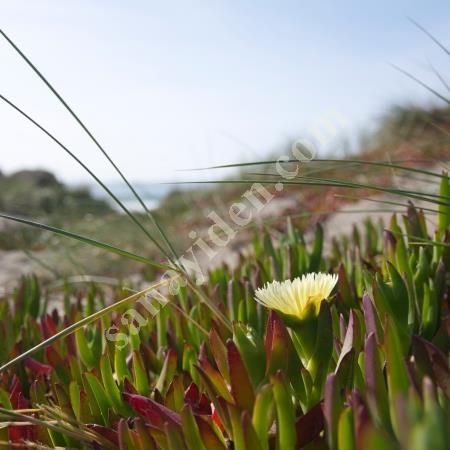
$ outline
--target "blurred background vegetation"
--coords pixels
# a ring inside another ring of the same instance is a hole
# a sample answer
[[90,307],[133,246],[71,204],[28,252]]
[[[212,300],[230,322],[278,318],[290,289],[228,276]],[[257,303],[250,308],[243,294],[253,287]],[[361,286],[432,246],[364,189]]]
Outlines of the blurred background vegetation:
[[[156,259],[161,258],[159,251],[134,228],[128,217],[118,212],[98,190],[89,185],[82,187],[63,184],[54,174],[40,170],[27,170],[0,176],[0,207],[2,211],[38,220],[113,244],[133,252],[142,253]],[[382,117],[373,131],[362,135],[356,151],[346,155],[347,159],[380,160],[403,160],[405,165],[437,166],[435,161],[449,158],[450,107],[425,108],[411,105],[394,106]],[[55,268],[59,276],[85,273],[123,277],[133,274],[151,278],[153,273],[132,262],[34,228],[0,221],[0,250],[24,251],[38,260],[45,260],[45,265]],[[239,199],[249,185],[241,184],[222,184],[178,186],[152,185],[138,186],[137,190],[160,193],[160,199],[152,200],[149,205],[179,252],[185,252],[192,242],[188,237],[189,231],[194,230],[201,234],[211,223],[205,216],[212,210],[227,219],[229,206]],[[252,225],[260,228],[264,224],[274,231],[283,231],[286,216],[290,215],[295,224],[305,230],[310,229],[315,223],[354,199],[339,197],[334,195],[355,195],[350,189],[320,186],[288,186],[276,196],[274,203],[277,207],[274,217],[257,217]],[[343,170],[330,164],[320,163],[320,176],[382,185],[391,186],[394,176],[400,185],[405,174],[380,167],[349,165]],[[269,180],[275,168],[270,165],[243,167],[235,170],[235,176],[227,175],[226,180],[256,179]],[[239,252],[251,237],[248,227],[239,233],[234,243],[234,250]],[[117,190],[117,195],[132,209],[137,210],[126,189]],[[266,159],[275,159],[291,150],[286,146],[280,146],[279,151],[271,154]],[[318,170],[313,162],[301,166],[302,175]],[[368,189],[357,192],[360,197],[377,195],[375,191]],[[54,277],[50,271],[37,266],[35,260],[34,269],[42,270],[42,276]],[[146,220],[141,212],[135,212],[141,219]],[[415,178],[408,173],[408,180]],[[312,214],[302,215],[306,210]]]

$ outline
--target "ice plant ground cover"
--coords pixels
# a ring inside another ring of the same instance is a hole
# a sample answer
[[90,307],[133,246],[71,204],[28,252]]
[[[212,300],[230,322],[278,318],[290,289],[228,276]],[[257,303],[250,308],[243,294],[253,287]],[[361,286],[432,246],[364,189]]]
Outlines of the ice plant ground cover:
[[[349,238],[334,239],[329,253],[323,254],[324,233],[318,225],[313,242],[307,245],[303,236],[288,220],[286,233],[274,238],[266,232],[255,233],[252,256],[243,258],[235,271],[222,267],[209,273],[208,283],[196,289],[182,288],[153,320],[131,327],[122,326],[120,318],[129,304],[95,316],[96,321],[85,320],[85,327],[72,325],[105,307],[106,292],[96,284],[83,289],[67,285],[60,291],[48,291],[33,277],[24,279],[16,293],[0,302],[0,399],[0,440],[2,448],[72,448],[201,450],[218,449],[254,450],[283,449],[446,449],[450,447],[450,374],[449,363],[450,335],[449,300],[450,248],[449,177],[443,176],[440,183],[440,202],[434,215],[427,216],[410,204],[402,217],[395,216],[384,226],[364,220]],[[104,338],[112,323],[130,337],[124,348]],[[59,295],[64,309],[45,313],[48,298]],[[46,340],[47,344],[16,364],[5,364]],[[130,294],[119,286],[111,295],[119,301]],[[57,340],[51,337],[72,326],[75,332]],[[214,311],[219,310],[226,321],[219,320]],[[204,300],[212,302],[216,309],[209,307]]]

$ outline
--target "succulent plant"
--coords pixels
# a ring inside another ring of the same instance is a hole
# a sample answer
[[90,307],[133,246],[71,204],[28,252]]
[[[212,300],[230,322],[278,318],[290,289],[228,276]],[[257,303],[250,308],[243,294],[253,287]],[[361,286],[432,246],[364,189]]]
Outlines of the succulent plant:
[[[4,364],[16,356],[21,360],[0,369],[1,443],[21,448],[187,449],[344,449],[445,449],[450,447],[449,288],[449,221],[441,220],[432,241],[421,213],[411,204],[404,218],[404,233],[394,216],[387,230],[366,222],[350,240],[336,241],[329,255],[322,255],[322,246],[306,246],[297,229],[285,239],[276,241],[267,233],[255,236],[254,251],[234,272],[224,266],[211,272],[208,283],[194,290],[185,287],[176,295],[167,294],[169,301],[156,317],[133,328],[125,327],[120,319],[131,302],[126,302],[83,326],[76,326],[83,316],[89,316],[93,308],[105,306],[101,287],[82,289],[66,285],[58,295],[69,299],[62,310],[45,311],[49,294],[33,276],[24,278],[15,293],[0,304],[0,359]],[[305,292],[315,301],[311,318],[285,308],[281,302],[304,300],[295,296]],[[124,347],[106,338],[105,332],[113,324],[130,338]],[[215,304],[230,325],[226,326],[203,301],[205,297]],[[337,275],[307,275],[311,260],[321,272]],[[74,325],[73,332],[53,341],[52,337]],[[332,302],[321,301],[328,297],[336,281],[336,294]],[[20,359],[24,351],[39,346],[29,357]],[[122,298],[124,290],[118,287],[112,296]],[[281,274],[292,282],[277,282]],[[444,178],[442,190],[448,189],[448,178]],[[319,228],[316,238],[324,239]],[[310,283],[304,291],[300,283]]]

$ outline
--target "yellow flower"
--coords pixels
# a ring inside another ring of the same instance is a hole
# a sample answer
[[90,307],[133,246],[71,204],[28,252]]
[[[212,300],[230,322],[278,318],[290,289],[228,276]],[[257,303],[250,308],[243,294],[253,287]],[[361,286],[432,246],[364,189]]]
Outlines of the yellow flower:
[[329,297],[338,280],[338,276],[322,273],[310,273],[291,280],[286,280],[282,282],[275,281],[268,284],[264,287],[255,291],[255,300],[267,307],[278,311],[289,318],[301,320],[311,317],[317,317],[320,309],[321,302]]

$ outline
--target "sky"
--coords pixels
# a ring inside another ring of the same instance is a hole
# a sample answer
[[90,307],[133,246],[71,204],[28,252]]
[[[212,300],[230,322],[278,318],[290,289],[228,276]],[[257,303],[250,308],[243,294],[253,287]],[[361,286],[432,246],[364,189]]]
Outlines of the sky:
[[[129,179],[147,183],[171,180],[200,180],[211,175],[203,172],[180,172],[181,169],[260,159],[303,136],[313,136],[320,156],[331,149],[344,152],[342,135],[354,140],[362,130],[373,128],[376,121],[391,105],[411,102],[428,105],[436,102],[428,92],[391,67],[395,63],[439,90],[444,90],[430,66],[450,77],[450,58],[409,21],[408,16],[419,22],[443,42],[450,45],[450,2],[441,0],[379,1],[195,0],[188,1],[44,0],[0,0],[0,26],[44,74],[82,119]],[[15,103],[56,136],[104,180],[117,180],[117,175],[54,96],[4,40],[0,38],[0,93]],[[0,101],[0,171],[9,172],[24,168],[44,168],[54,171],[61,180],[76,183],[89,181],[88,175],[41,132]]]

